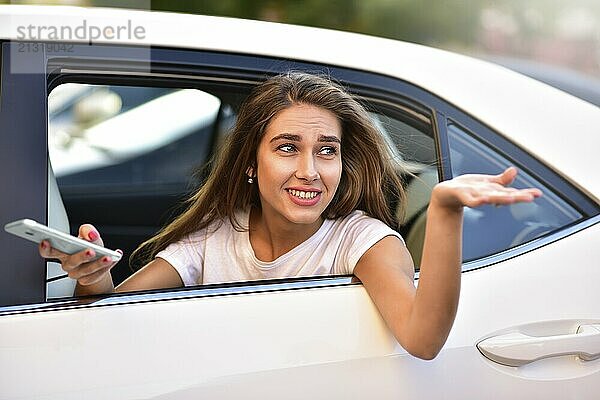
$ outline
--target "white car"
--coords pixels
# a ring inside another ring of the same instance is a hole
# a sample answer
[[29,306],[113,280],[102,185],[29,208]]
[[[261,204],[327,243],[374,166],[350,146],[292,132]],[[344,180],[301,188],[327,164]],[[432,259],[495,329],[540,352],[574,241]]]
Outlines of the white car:
[[[2,231],[0,237],[2,260],[0,287],[0,399],[24,399],[352,398],[399,399],[597,399],[600,392],[600,139],[600,108],[549,86],[493,64],[418,45],[348,33],[256,21],[137,11],[59,7],[0,6],[0,216],[0,225],[26,217],[73,233],[83,221],[97,225],[108,247],[129,251],[171,218],[182,197],[202,181],[200,172],[235,118],[238,107],[251,88],[266,77],[292,69],[323,73],[342,83],[366,105],[385,136],[417,177],[407,179],[408,217],[401,231],[418,266],[429,191],[438,180],[469,172],[497,173],[510,164],[521,169],[515,187],[537,186],[545,195],[533,204],[465,210],[462,288],[457,318],[444,348],[432,362],[413,358],[396,342],[360,282],[346,275],[234,283],[83,298],[71,298],[73,284],[55,264],[42,261],[34,245]],[[131,273],[124,259],[114,271],[117,283]]]

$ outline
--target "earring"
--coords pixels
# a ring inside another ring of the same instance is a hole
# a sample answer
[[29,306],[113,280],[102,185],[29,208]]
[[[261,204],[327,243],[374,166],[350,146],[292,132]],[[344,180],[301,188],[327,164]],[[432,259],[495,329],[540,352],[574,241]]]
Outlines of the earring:
[[254,181],[252,174],[253,176],[253,169],[250,167],[248,167],[246,171],[246,173],[248,177],[247,182],[250,184],[252,184]]

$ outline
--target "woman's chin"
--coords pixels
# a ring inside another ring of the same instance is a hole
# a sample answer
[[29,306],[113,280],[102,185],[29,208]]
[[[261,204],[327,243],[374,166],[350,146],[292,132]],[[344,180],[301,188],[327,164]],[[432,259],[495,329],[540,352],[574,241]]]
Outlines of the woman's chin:
[[320,224],[322,220],[321,210],[306,210],[302,211],[296,212],[291,212],[286,215],[286,219],[292,223],[300,225],[310,225],[319,223]]

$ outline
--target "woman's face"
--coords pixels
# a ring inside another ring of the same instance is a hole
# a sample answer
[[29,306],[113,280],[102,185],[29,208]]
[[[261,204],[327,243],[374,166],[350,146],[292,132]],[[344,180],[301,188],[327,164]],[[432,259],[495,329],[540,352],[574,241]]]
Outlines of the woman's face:
[[307,224],[320,224],[322,214],[334,196],[339,184],[342,170],[341,145],[341,124],[332,112],[313,105],[298,104],[281,111],[270,122],[258,147],[256,176],[259,189],[263,218],[277,218],[280,223]]

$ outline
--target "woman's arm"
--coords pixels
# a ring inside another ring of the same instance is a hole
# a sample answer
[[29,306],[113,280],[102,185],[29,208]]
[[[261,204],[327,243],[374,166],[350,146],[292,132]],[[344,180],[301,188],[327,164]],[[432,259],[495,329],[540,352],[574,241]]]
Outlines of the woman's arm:
[[418,288],[414,288],[413,279],[414,272],[412,260],[405,246],[396,237],[386,237],[373,246],[362,256],[354,270],[355,275],[359,278],[398,341],[408,352],[419,358],[432,359],[438,354],[446,340],[456,315],[460,288],[463,206],[476,207],[486,204],[504,205],[519,202],[529,202],[542,194],[537,188],[520,190],[504,187],[513,181],[516,175],[516,169],[510,168],[499,175],[464,175],[434,186],[429,207]]
[[86,285],[81,284],[79,279],[76,285],[75,292],[76,296],[118,292],[122,292],[157,289],[168,288],[182,287],[183,283],[177,271],[166,261],[160,258],[157,258],[130,276],[114,289],[112,277],[109,270],[102,273],[101,278],[96,282],[92,284]]
[[179,274],[171,264],[162,258],[156,258],[136,272],[116,287],[116,292],[123,292],[155,289],[180,287],[184,286],[183,282]]

